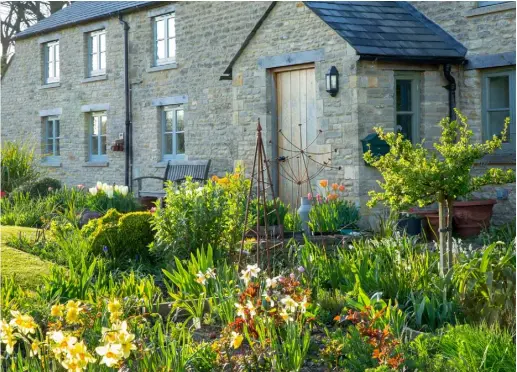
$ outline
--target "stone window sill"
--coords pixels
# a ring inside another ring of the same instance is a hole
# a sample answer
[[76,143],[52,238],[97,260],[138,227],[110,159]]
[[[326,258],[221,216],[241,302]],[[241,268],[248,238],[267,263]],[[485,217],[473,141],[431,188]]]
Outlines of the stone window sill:
[[97,81],[101,81],[106,80],[108,79],[108,75],[106,73],[105,75],[101,75],[84,78],[85,79],[81,80],[81,83],[88,83]]
[[516,154],[508,153],[502,153],[504,154],[500,154],[488,155],[486,156],[481,160],[477,162],[476,161],[476,165],[494,165],[499,164],[503,165],[516,164]]
[[109,162],[105,161],[90,161],[92,162],[87,162],[87,163],[82,166],[84,167],[107,167],[109,166]]
[[39,89],[45,89],[56,88],[61,86],[60,82],[55,82],[57,83],[53,83],[45,84],[39,87]]
[[62,165],[63,164],[59,161],[42,161],[41,164],[42,167],[61,167]]
[[498,12],[514,9],[516,8],[516,3],[513,1],[505,3],[504,3],[487,6],[481,7],[477,7],[473,9],[467,10],[464,15],[467,17],[471,17],[483,15]]
[[170,63],[170,64],[155,66],[151,67],[146,70],[146,72],[150,73],[155,72],[168,70],[173,69],[177,69],[177,64],[175,63]]

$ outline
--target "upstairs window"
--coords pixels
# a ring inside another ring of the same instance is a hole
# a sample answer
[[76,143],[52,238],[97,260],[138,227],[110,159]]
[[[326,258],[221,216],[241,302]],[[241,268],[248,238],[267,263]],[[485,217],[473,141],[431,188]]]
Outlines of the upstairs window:
[[175,13],[170,13],[165,15],[159,16],[154,18],[154,34],[155,66],[169,64],[176,62],[176,51],[175,18]]
[[59,52],[59,41],[55,41],[44,44],[45,77],[44,79],[46,84],[54,83],[59,82],[60,75]]
[[510,117],[510,124],[507,130],[506,140],[503,144],[503,150],[508,151],[515,152],[515,102],[516,98],[515,93],[515,70],[491,72],[483,74],[483,85],[482,89],[483,101],[483,131],[485,139],[492,138],[493,135],[499,135],[504,128],[505,118]]
[[396,73],[395,76],[396,83],[395,102],[395,109],[396,131],[403,134],[405,138],[409,139],[411,142],[415,143],[419,141],[419,85],[419,77],[418,73]]
[[60,153],[60,121],[59,117],[53,116],[45,118],[44,128],[43,145],[43,153],[46,161],[58,160]]
[[106,72],[106,30],[101,30],[90,33],[88,49],[89,49],[89,75],[92,76],[104,75]]
[[97,161],[107,161],[107,155],[106,151],[107,147],[106,143],[107,123],[107,116],[106,112],[94,112],[91,114],[90,127],[89,156],[89,160],[94,162]]
[[184,120],[184,110],[180,107],[164,107],[162,114],[162,150],[163,160],[180,159],[184,158],[185,154]]

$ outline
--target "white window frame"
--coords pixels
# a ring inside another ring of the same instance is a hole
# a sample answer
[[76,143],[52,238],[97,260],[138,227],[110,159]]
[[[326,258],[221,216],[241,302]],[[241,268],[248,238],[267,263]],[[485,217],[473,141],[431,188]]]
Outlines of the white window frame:
[[[90,33],[88,39],[88,66],[89,76],[98,76],[106,74],[106,65],[107,61],[106,54],[106,29],[95,31]],[[101,44],[100,42],[101,36],[104,36],[104,51],[101,50]],[[93,61],[94,57],[97,61],[97,66],[100,67],[96,70],[93,69]],[[97,39],[97,48],[94,52],[93,47],[93,39]],[[102,66],[102,54],[104,54],[104,66]]]
[[[170,57],[169,44],[169,39],[176,39],[175,22],[175,12],[170,13],[154,17],[153,22],[153,26],[154,38],[153,36],[154,45],[153,49],[154,51],[154,60],[155,66],[159,66],[163,65],[172,64],[176,62],[176,43],[174,43],[175,47],[173,57]],[[164,34],[164,38],[158,40],[157,23],[163,19],[165,25]],[[164,58],[158,58],[158,46],[157,48],[158,41],[164,40]],[[170,36],[171,33],[168,26],[169,24],[169,19],[174,19],[174,32],[173,36]]]
[[[46,84],[56,83],[60,81],[60,73],[59,44],[59,40],[54,41],[50,42],[44,44],[44,80]],[[51,77],[49,71],[52,71],[52,75]]]
[[[162,154],[162,158],[164,161],[173,160],[181,160],[186,159],[186,154],[184,153],[179,154],[177,147],[178,144],[177,137],[178,134],[184,134],[184,142],[185,140],[185,112],[183,106],[164,106],[162,110],[161,121]],[[173,154],[165,154],[166,144],[166,134],[172,134],[172,146]],[[173,124],[172,131],[166,131],[166,116],[168,112],[173,112]],[[182,131],[177,131],[177,114],[179,111],[183,111],[183,119],[184,127]]]
[[[420,74],[419,72],[395,72],[394,99],[394,114],[395,132],[398,132],[397,123],[397,115],[410,114],[412,115],[411,125],[412,135],[412,143],[416,144],[420,142]],[[397,111],[397,95],[396,88],[397,80],[411,80],[411,102],[412,106],[410,111]]]
[[[60,117],[58,116],[49,116],[44,119],[45,123],[44,128],[43,142],[44,154],[44,161],[47,162],[59,161],[60,157],[60,145],[59,143],[61,138]],[[47,145],[49,140],[52,140],[52,153],[47,152]],[[52,137],[48,137],[48,131],[49,125],[52,125]],[[59,132],[59,135],[56,135],[56,132]]]
[[[482,78],[482,110],[483,132],[483,139],[489,139],[490,137],[489,133],[491,133],[489,126],[489,112],[500,111],[510,111],[510,124],[507,130],[507,136],[508,142],[503,143],[502,148],[499,152],[511,153],[515,153],[516,149],[516,103],[516,74],[515,69],[507,70],[502,70],[483,73]],[[509,107],[505,108],[489,109],[490,95],[489,82],[491,77],[499,77],[502,76],[508,76],[509,80]]]
[[[94,162],[100,162],[107,161],[107,151],[108,147],[107,136],[107,129],[108,125],[107,114],[105,111],[99,111],[97,112],[91,112],[89,120],[89,152],[89,161]],[[99,124],[100,122],[99,131],[99,135],[94,135],[93,133],[94,121],[96,117],[99,118]],[[101,154],[102,137],[106,137],[106,154]],[[102,134],[102,117],[106,117],[106,133]],[[93,154],[93,141],[97,141],[97,153]],[[94,140],[94,136],[96,137]]]

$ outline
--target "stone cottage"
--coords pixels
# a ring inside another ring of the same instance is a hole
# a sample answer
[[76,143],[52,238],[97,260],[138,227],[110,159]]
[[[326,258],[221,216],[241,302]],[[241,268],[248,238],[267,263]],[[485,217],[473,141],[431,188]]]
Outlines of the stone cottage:
[[[457,107],[467,115],[479,141],[501,130],[504,117],[511,116],[510,137],[502,150],[479,166],[515,167],[515,2],[423,2],[77,2],[16,35],[16,54],[2,81],[2,140],[18,140],[34,143],[49,174],[69,184],[92,184],[97,181],[124,183],[143,175],[162,175],[168,161],[212,159],[211,175],[230,171],[238,160],[250,165],[253,159],[257,120],[261,122],[276,188],[282,198],[291,203],[308,190],[293,183],[293,173],[300,179],[304,168],[297,153],[302,149],[312,154],[309,174],[347,185],[347,197],[364,206],[368,191],[376,186],[377,172],[364,164],[362,142],[375,125],[401,132],[413,141],[429,144],[439,136],[438,121]],[[515,207],[515,186],[509,200],[498,204],[501,213]]]

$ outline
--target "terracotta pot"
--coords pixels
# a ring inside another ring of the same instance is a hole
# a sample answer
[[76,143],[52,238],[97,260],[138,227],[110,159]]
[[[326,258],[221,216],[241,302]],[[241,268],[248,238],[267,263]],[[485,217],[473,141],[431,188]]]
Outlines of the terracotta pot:
[[484,200],[464,201],[455,201],[453,205],[454,207],[453,221],[455,226],[454,230],[462,239],[479,235],[482,229],[490,226],[490,222],[493,212],[493,206],[497,203],[495,199],[488,199]]
[[438,239],[439,223],[439,217],[438,210],[421,210],[411,209],[409,212],[412,214],[420,216],[423,218],[422,225],[424,230],[425,236],[429,239],[436,240]]

